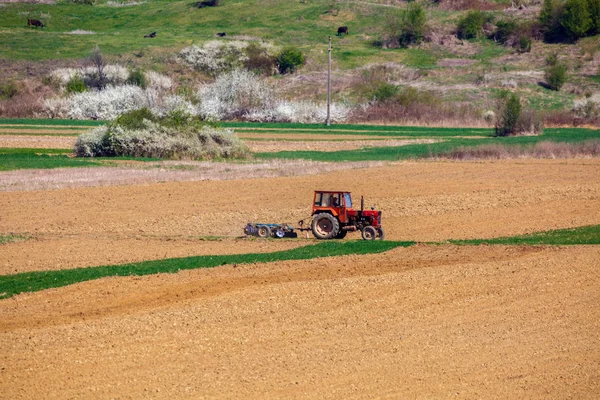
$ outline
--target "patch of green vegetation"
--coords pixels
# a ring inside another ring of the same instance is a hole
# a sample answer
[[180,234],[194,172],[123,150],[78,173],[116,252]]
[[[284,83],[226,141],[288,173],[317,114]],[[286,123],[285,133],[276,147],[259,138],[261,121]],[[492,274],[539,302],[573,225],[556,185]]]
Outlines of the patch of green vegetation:
[[489,239],[459,240],[451,240],[450,243],[464,245],[492,244],[515,245],[596,245],[600,244],[600,225],[593,225],[576,228],[563,229],[541,232],[518,236]]
[[5,171],[23,169],[47,169],[69,167],[82,167],[99,166],[103,164],[97,162],[72,158],[67,155],[72,150],[38,149],[0,149],[0,171]]
[[438,60],[437,56],[426,50],[417,48],[411,48],[402,50],[404,55],[405,55],[404,62],[407,66],[415,68],[424,69],[430,69],[435,68]]
[[450,138],[442,142],[426,144],[418,144],[395,147],[372,147],[355,150],[347,150],[331,152],[307,151],[285,151],[274,153],[256,153],[257,157],[265,159],[281,158],[288,159],[304,159],[316,161],[330,161],[334,162],[349,161],[371,161],[375,160],[386,161],[393,161],[407,159],[434,157],[447,153],[460,147],[473,147],[482,145],[497,144],[511,146],[520,146],[531,145],[543,141],[574,143],[595,139],[600,139],[600,130],[596,130],[576,128],[555,128],[544,130],[544,135],[534,136],[489,137],[478,139]]
[[481,51],[474,55],[472,58],[480,61],[484,63],[490,63],[492,59],[505,55],[508,51],[506,47],[498,44],[490,40],[486,39],[481,39],[477,41],[482,45]]
[[0,235],[0,245],[2,245],[8,243],[21,241],[29,239],[29,236],[21,234],[16,234],[10,233],[12,234],[4,235]]
[[43,149],[21,148],[0,148],[0,154],[12,155],[15,154],[47,154],[60,155],[73,153],[71,149]]
[[529,85],[527,86],[532,92],[527,97],[530,107],[537,110],[559,110],[568,109],[572,106],[576,96],[570,93],[562,91],[554,91],[538,85]]
[[76,158],[69,156],[74,152],[70,149],[42,149],[20,148],[0,148],[0,171],[5,171],[23,169],[47,169],[71,167],[86,167],[109,166],[116,166],[118,161],[128,161],[132,160],[144,162],[148,162],[159,161],[159,159],[153,158],[118,157],[86,159]]
[[[8,3],[0,14],[0,25],[4,28],[0,33],[0,51],[6,59],[37,60],[79,58],[88,56],[91,49],[97,44],[105,55],[129,53],[152,54],[154,48],[175,51],[196,41],[201,42],[215,39],[215,32],[226,32],[228,37],[239,35],[251,36],[275,41],[282,46],[292,45],[315,54],[327,48],[327,37],[332,36],[336,50],[353,54],[340,60],[345,69],[347,63],[352,64],[364,47],[363,35],[381,36],[381,12],[389,10],[374,4],[365,4],[360,11],[352,4],[336,6],[342,13],[347,13],[352,20],[349,35],[341,37],[336,36],[337,28],[342,22],[329,12],[331,0],[293,1],[279,1],[276,8],[267,6],[260,0],[234,0],[222,1],[220,6],[200,9],[192,7],[192,1],[147,0],[140,6],[111,7],[101,0],[92,6],[62,2],[53,5]],[[26,18],[40,19],[47,25],[43,28],[27,28]],[[143,37],[151,31],[157,31],[157,36],[151,39]],[[85,30],[89,34],[72,34],[78,30]]]
[[81,282],[113,276],[138,276],[161,273],[176,273],[182,270],[214,267],[231,264],[263,263],[290,260],[303,260],[321,257],[328,257],[353,254],[367,254],[380,253],[401,246],[408,247],[416,242],[369,241],[330,241],[279,252],[230,255],[202,256],[151,261],[121,265],[105,266],[52,271],[29,272],[20,274],[0,276],[0,298],[7,298],[23,292],[32,292],[51,288],[55,288]]

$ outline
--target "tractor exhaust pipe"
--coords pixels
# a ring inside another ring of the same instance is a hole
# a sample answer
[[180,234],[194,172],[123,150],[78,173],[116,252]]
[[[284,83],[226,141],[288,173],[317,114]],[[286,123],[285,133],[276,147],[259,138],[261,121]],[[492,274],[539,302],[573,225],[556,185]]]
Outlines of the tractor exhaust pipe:
[[364,210],[364,196],[361,196],[361,214]]

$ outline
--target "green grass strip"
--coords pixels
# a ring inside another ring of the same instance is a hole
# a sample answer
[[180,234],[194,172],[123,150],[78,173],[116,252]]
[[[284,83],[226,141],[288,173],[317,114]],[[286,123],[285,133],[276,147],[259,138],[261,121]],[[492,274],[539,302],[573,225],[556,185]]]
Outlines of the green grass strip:
[[287,159],[302,159],[316,161],[331,161],[335,162],[350,161],[391,161],[440,156],[460,147],[473,147],[484,145],[496,144],[510,146],[523,146],[534,145],[539,142],[544,141],[576,143],[594,139],[600,139],[600,130],[596,130],[576,128],[560,128],[558,129],[546,129],[543,135],[535,136],[494,137],[475,139],[450,138],[442,142],[423,144],[414,144],[396,147],[367,147],[355,150],[344,150],[331,152],[313,151],[286,151],[270,153],[256,153],[257,158],[268,159],[282,158]]
[[458,240],[452,240],[448,243],[463,245],[494,244],[515,245],[596,245],[600,244],[600,225],[592,225],[583,227],[555,230],[535,233],[519,236],[488,239]]
[[15,118],[0,118],[0,125],[26,125],[61,126],[96,126],[105,125],[107,121],[81,120],[59,119],[37,119]]
[[7,235],[0,235],[0,245],[13,242],[21,241],[29,239],[29,236],[25,235],[13,234],[9,234]]
[[0,276],[0,299],[10,297],[23,292],[33,292],[51,288],[61,287],[76,283],[113,276],[140,276],[161,273],[177,273],[178,271],[202,268],[208,268],[231,264],[263,263],[290,260],[303,260],[321,257],[328,257],[353,254],[367,254],[380,253],[401,246],[405,247],[415,244],[415,242],[369,241],[329,241],[289,250],[270,253],[260,253],[229,255],[201,256],[150,261],[120,265],[104,266],[53,271],[40,271]]
[[[88,159],[74,158],[68,157],[64,150],[52,151],[56,149],[18,149],[19,151],[14,152],[1,150],[0,153],[0,171],[5,171],[23,169],[46,169],[72,167],[85,167],[100,166],[104,164]],[[16,149],[7,149],[11,151]],[[69,154],[72,151],[68,150]]]

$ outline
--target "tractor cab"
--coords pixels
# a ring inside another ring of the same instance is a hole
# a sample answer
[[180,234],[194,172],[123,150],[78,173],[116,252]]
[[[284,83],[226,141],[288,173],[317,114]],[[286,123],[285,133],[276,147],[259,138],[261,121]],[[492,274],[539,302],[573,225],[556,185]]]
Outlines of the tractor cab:
[[346,223],[348,216],[348,211],[353,212],[352,207],[351,192],[323,191],[315,191],[312,210],[312,215],[322,212],[328,212],[341,221],[339,222]]

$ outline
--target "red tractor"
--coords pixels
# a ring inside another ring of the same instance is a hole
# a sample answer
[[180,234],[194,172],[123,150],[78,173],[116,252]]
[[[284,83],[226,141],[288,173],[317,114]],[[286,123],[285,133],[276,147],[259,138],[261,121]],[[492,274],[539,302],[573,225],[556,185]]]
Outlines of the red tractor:
[[318,239],[343,239],[349,231],[360,231],[364,240],[384,239],[384,231],[381,225],[381,216],[382,212],[373,208],[370,210],[364,210],[364,198],[361,196],[361,207],[359,211],[352,208],[351,192],[335,191],[315,191],[314,196],[312,210],[312,220],[311,229],[314,236]]

